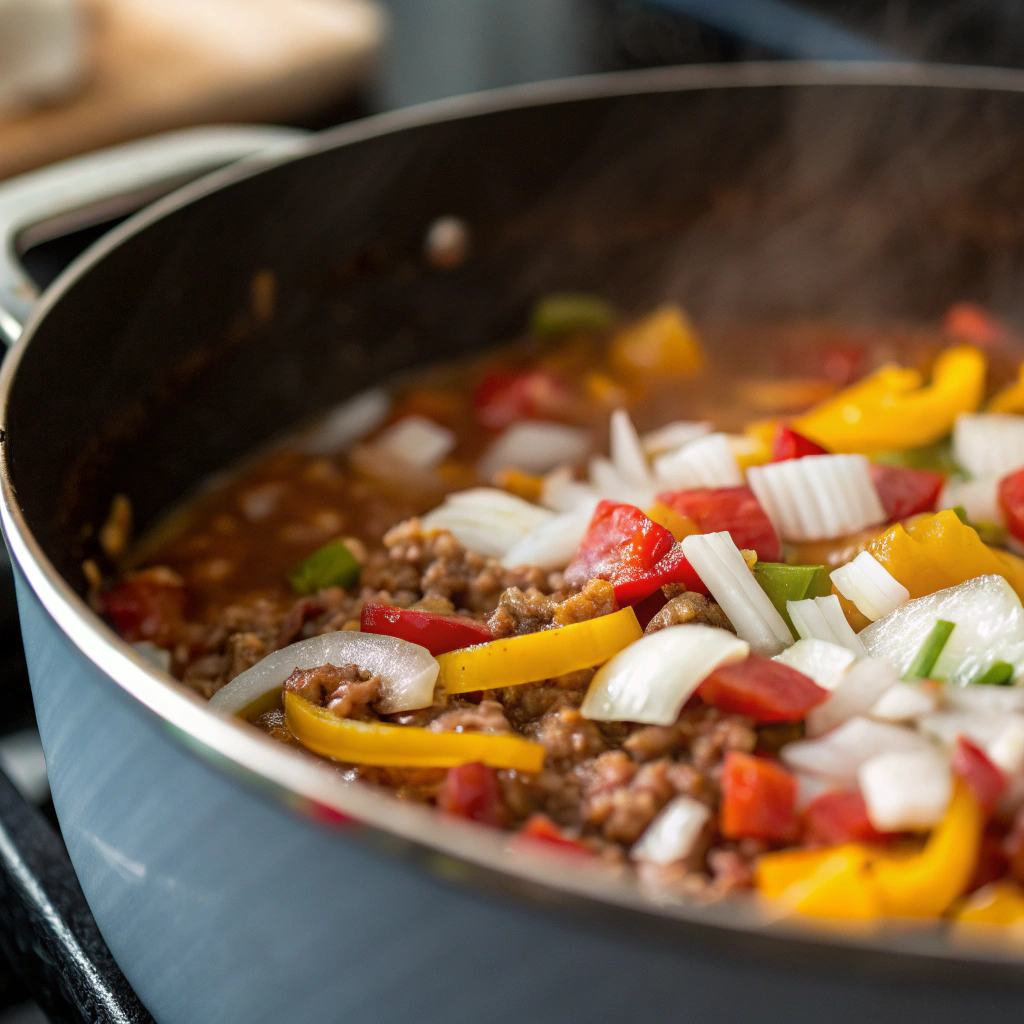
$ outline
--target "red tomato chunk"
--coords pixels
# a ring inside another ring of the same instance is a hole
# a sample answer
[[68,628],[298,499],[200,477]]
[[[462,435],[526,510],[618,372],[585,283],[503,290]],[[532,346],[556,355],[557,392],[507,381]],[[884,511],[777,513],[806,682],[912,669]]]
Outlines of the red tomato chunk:
[[763,758],[730,750],[726,757],[721,778],[722,798],[720,825],[723,836],[734,839],[751,838],[775,842],[787,842],[795,839],[799,831],[799,823],[795,811],[797,781],[779,766]]
[[864,798],[860,793],[848,791],[834,791],[821,794],[806,807],[803,816],[804,842],[814,845],[834,845],[850,842],[881,842],[890,837],[876,830],[869,819]]
[[437,806],[447,813],[492,825],[500,825],[502,806],[501,790],[495,770],[479,762],[474,762],[449,769],[437,799]]
[[934,511],[944,483],[943,475],[937,472],[876,464],[870,466],[872,479],[888,520],[894,522],[921,513]]
[[541,812],[536,812],[527,820],[522,829],[521,834],[531,839],[556,846],[568,852],[587,854],[591,853],[590,849],[584,844],[576,840],[567,837],[551,818]]
[[497,371],[487,374],[476,388],[473,395],[474,415],[480,424],[491,429],[501,429],[518,420],[559,414],[571,402],[571,393],[563,378],[549,371],[534,369],[517,372],[509,371]]
[[463,616],[443,615],[419,610],[405,609],[367,602],[363,606],[361,613],[361,628],[363,632],[392,636],[423,646],[434,656],[473,645],[491,641],[493,637],[485,624]]
[[1007,780],[1003,773],[978,746],[965,736],[958,736],[951,757],[951,766],[954,774],[961,778],[972,791],[987,814],[991,813],[1006,789]]
[[739,549],[753,549],[761,561],[777,562],[781,560],[781,550],[778,537],[770,521],[748,487],[710,488],[661,493],[657,500],[694,521],[702,533],[728,532]]
[[1005,477],[1000,481],[998,493],[1000,505],[1006,519],[1007,527],[1012,535],[1019,540],[1024,541],[1024,468]]
[[828,450],[793,430],[784,424],[780,422],[776,427],[771,446],[773,462],[784,461],[814,455],[829,454]]
[[164,570],[154,569],[140,573],[125,580],[106,593],[103,598],[104,613],[121,636],[130,642],[146,640],[161,646],[167,646],[174,642],[175,633],[183,620],[186,602],[186,593],[183,583]]
[[745,661],[720,666],[703,681],[697,691],[703,701],[725,712],[746,715],[761,723],[799,721],[814,707],[822,703],[828,696],[828,691],[820,687],[808,677],[789,666],[758,655],[750,655]]

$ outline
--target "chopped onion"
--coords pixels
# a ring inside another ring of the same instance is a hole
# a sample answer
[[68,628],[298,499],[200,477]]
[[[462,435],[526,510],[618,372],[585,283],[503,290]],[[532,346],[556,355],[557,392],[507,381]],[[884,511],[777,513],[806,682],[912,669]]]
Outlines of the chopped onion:
[[532,565],[548,570],[559,570],[565,568],[573,558],[588,529],[592,516],[590,511],[563,513],[555,516],[534,529],[515,543],[502,558],[502,563],[507,569],[523,565]]
[[391,407],[391,399],[383,389],[376,388],[361,393],[332,410],[301,442],[302,450],[311,455],[331,455],[343,450],[375,429],[384,421]]
[[397,421],[380,434],[371,446],[375,450],[419,469],[429,469],[438,465],[454,449],[457,439],[452,431],[421,415],[409,415]]
[[759,502],[783,539],[793,541],[825,540],[848,535],[885,521],[885,513],[871,478],[869,462],[862,454],[810,456],[752,467],[747,472],[748,482]]
[[942,821],[952,795],[952,779],[948,760],[934,750],[925,749],[917,751],[883,753],[871,758],[860,766],[858,778],[870,821],[875,828],[883,832],[930,829]]
[[[899,723],[912,721],[934,712],[937,705],[935,697],[920,686],[908,682],[898,681],[882,694],[867,712],[871,718],[881,721]],[[895,674],[895,670],[890,667],[891,671]],[[877,660],[871,659],[873,663]]]
[[611,461],[601,456],[595,456],[590,459],[589,468],[590,484],[599,497],[633,505],[642,509],[648,508],[655,502],[656,490],[653,486],[644,486],[628,480],[621,475]]
[[630,851],[631,859],[664,865],[685,859],[692,851],[711,815],[708,806],[691,797],[683,795],[670,800],[649,825]]
[[1000,477],[1024,466],[1024,417],[997,413],[961,414],[956,419],[953,432],[953,450],[956,461],[974,477]]
[[941,688],[943,706],[953,710],[983,712],[990,712],[1001,714],[1024,713],[1024,687],[1016,686],[947,686]]
[[652,488],[653,478],[638,434],[627,411],[623,409],[617,409],[610,416],[610,454],[612,463],[621,478],[630,484],[642,488]]
[[986,575],[905,603],[893,612],[862,630],[859,635],[869,655],[886,659],[895,666],[901,675],[905,673],[938,620],[953,622],[955,626],[928,676],[963,686],[976,679],[997,661],[1009,662],[1018,673],[1024,665],[1024,609],[1015,592],[1002,576]]
[[968,519],[973,523],[985,522],[1003,525],[1004,517],[998,498],[999,477],[987,476],[967,481],[947,479],[937,505],[939,510],[961,507],[966,513]]
[[961,733],[982,748],[986,748],[995,741],[1006,727],[1008,716],[989,712],[952,711],[941,710],[921,716],[916,725],[921,733],[932,738],[947,747],[952,747]]
[[851,787],[856,785],[858,770],[863,763],[879,754],[898,752],[914,752],[930,749],[928,741],[918,733],[904,727],[871,721],[861,716],[854,716],[833,730],[818,738],[793,741],[780,750],[781,760],[792,768],[827,778],[839,785]]
[[870,620],[875,621],[889,614],[909,599],[909,591],[901,584],[868,552],[862,552],[852,561],[830,573],[830,578],[837,590]]
[[862,659],[851,665],[832,688],[828,699],[808,712],[805,722],[806,735],[812,738],[823,735],[855,716],[867,714],[889,692],[898,685],[898,676],[891,665],[878,659]]
[[421,518],[424,529],[448,529],[465,547],[491,557],[502,557],[519,541],[553,517],[553,513],[506,492],[491,488],[476,488],[449,495],[444,503]]
[[295,669],[310,669],[325,665],[343,666],[353,664],[382,677],[380,696],[375,706],[382,713],[394,713],[428,707],[432,702],[435,682],[439,671],[438,663],[425,648],[394,637],[353,631],[336,631],[301,641],[270,654],[215,693],[208,703],[211,708],[229,715],[238,714],[267,694],[278,689]]
[[161,671],[169,674],[171,665],[171,652],[157,646],[149,641],[140,641],[131,644],[134,650],[146,661]]
[[845,617],[838,599],[834,594],[829,596],[797,601],[787,601],[787,609],[800,638],[821,640],[847,648],[859,657],[864,656],[865,652],[862,644]]
[[706,677],[719,666],[745,660],[749,654],[749,645],[728,631],[704,625],[684,624],[669,627],[643,637],[622,650],[598,670],[591,683],[580,710],[584,718],[602,721],[625,721],[667,726],[675,722],[683,705]]
[[654,472],[660,486],[672,489],[714,488],[740,486],[743,482],[743,476],[726,434],[713,433],[693,441],[678,450],[656,457],[654,461]]
[[1002,731],[987,745],[986,752],[992,762],[1005,773],[1010,776],[1019,774],[1024,768],[1024,717],[1013,715],[1008,718]]
[[693,441],[712,432],[713,428],[712,423],[705,421],[676,421],[641,436],[641,443],[645,453],[650,457],[676,450]]
[[543,481],[540,502],[543,506],[557,512],[585,511],[591,515],[601,499],[591,485],[574,479],[572,469],[566,466],[558,468],[545,476]]
[[794,641],[784,620],[753,576],[737,546],[727,532],[686,536],[681,543],[684,555],[727,616],[741,638],[747,641],[756,653],[768,656],[774,656]]
[[797,794],[795,808],[798,813],[803,812],[809,804],[819,796],[827,792],[833,791],[838,788],[834,782],[823,777],[801,772],[794,772],[793,775],[797,782]]
[[857,657],[848,649],[839,645],[819,639],[800,639],[790,647],[778,655],[773,659],[791,667],[807,676],[824,689],[831,691],[838,685],[843,675]]
[[524,420],[512,424],[496,439],[481,458],[478,468],[480,475],[489,480],[499,470],[511,468],[534,474],[544,473],[562,464],[583,461],[590,447],[590,434],[583,429],[554,422]]

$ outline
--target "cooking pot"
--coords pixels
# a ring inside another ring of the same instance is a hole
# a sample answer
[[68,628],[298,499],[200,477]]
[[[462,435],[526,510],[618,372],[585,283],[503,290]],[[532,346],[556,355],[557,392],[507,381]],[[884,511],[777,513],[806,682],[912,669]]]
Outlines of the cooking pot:
[[[862,322],[934,321],[953,299],[977,299],[1014,323],[1024,318],[1024,76],[1015,72],[907,66],[738,65],[649,71],[520,88],[375,117],[307,139],[291,139],[176,191],[114,229],[79,259],[32,305],[10,259],[0,281],[3,330],[17,341],[0,371],[2,524],[12,558],[37,716],[62,834],[101,932],[137,993],[159,1022],[513,1022],[765,1019],[895,1020],[922,1013],[937,1021],[1011,1013],[1019,1002],[1020,947],[964,940],[936,925],[843,929],[785,917],[746,898],[705,906],[640,889],[628,876],[514,845],[506,835],[340,781],[330,768],[209,711],[195,695],[163,677],[89,610],[81,566],[114,493],[130,495],[140,531],[242,456],[368,387],[409,369],[475,352],[516,334],[533,299],[549,290],[592,290],[637,313],[671,297],[703,321],[825,315]],[[182,158],[188,137],[74,165],[22,186],[17,227],[190,174],[233,155]],[[438,268],[423,243],[438,217],[459,217],[470,237],[469,256],[457,268]]]

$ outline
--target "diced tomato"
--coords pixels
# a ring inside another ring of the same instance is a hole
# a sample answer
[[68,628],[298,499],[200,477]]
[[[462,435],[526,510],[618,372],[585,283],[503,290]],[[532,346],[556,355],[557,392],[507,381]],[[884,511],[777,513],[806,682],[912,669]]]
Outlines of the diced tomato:
[[157,568],[141,572],[122,581],[103,596],[104,615],[110,620],[119,634],[130,642],[146,640],[165,647],[174,642],[176,633],[183,619],[187,596],[183,582],[167,569]]
[[447,813],[492,825],[500,824],[502,816],[502,799],[500,786],[495,770],[479,762],[449,768],[437,798],[437,806]]
[[966,891],[973,892],[980,888],[1005,876],[1009,867],[1009,861],[1005,849],[1006,835],[1002,829],[990,822],[982,836],[974,875]]
[[881,842],[890,837],[876,830],[870,821],[863,796],[859,792],[845,791],[832,791],[821,794],[806,807],[803,814],[804,841],[811,844],[834,845],[850,842]]
[[783,842],[794,840],[800,830],[795,810],[797,787],[796,780],[779,766],[763,758],[731,750],[726,756],[721,777],[722,799],[720,818],[720,827],[724,837],[734,839],[749,838]]
[[745,661],[719,666],[700,685],[696,693],[707,703],[728,713],[746,715],[761,723],[796,721],[802,720],[807,712],[827,699],[828,692],[802,673],[789,666],[752,653]]
[[934,511],[944,483],[943,474],[932,471],[878,464],[871,464],[870,469],[872,479],[888,520],[894,522],[920,513]]
[[1020,469],[1008,475],[1000,480],[998,490],[999,503],[1005,518],[1008,530],[1016,539],[1024,541],[1024,469]]
[[773,462],[785,461],[806,456],[828,454],[828,450],[793,430],[781,422],[776,425],[771,448]]
[[739,549],[754,549],[760,561],[781,561],[781,550],[778,537],[773,526],[751,490],[745,487],[711,489],[706,488],[661,493],[656,500],[694,521],[702,533],[728,532]]
[[683,554],[681,546],[676,543],[666,556],[661,559],[650,571],[625,574],[614,581],[614,590],[618,606],[635,605],[653,595],[662,587],[668,584],[681,584],[688,590],[708,595],[709,591]]
[[476,419],[482,425],[491,429],[501,429],[518,420],[559,414],[571,403],[571,391],[562,377],[548,370],[531,369],[520,371],[495,371],[487,374],[474,390],[473,403]]
[[973,792],[986,813],[990,814],[1006,789],[1007,779],[1003,773],[976,744],[964,735],[958,736],[951,755],[951,766],[954,774],[961,778]]
[[981,306],[970,302],[958,302],[949,307],[944,318],[944,328],[950,334],[983,347],[990,346],[1006,338],[1006,328]]
[[404,609],[368,602],[363,605],[361,615],[361,630],[366,633],[382,634],[405,640],[424,647],[435,656],[468,646],[492,641],[493,635],[484,623],[462,616],[436,614],[420,610]]
[[530,816],[522,828],[521,833],[525,837],[556,846],[564,851],[580,854],[591,854],[591,850],[584,844],[565,835],[552,819],[543,813],[537,812]]

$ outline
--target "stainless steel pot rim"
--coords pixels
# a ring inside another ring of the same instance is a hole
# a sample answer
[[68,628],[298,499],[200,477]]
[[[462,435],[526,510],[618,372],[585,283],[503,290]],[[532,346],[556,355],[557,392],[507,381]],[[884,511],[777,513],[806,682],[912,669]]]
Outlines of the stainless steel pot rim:
[[[255,729],[217,715],[196,695],[159,672],[110,629],[60,575],[40,547],[19,509],[4,446],[0,443],[0,520],[11,554],[38,599],[76,647],[130,697],[156,716],[170,734],[198,755],[279,800],[376,847],[414,859],[444,877],[551,902],[610,907],[721,930],[761,934],[811,945],[840,946],[904,954],[924,959],[1019,964],[1024,944],[1008,934],[990,942],[958,936],[939,926],[906,926],[890,922],[877,928],[821,925],[783,914],[751,897],[705,905],[642,889],[628,872],[619,873],[534,849],[492,829],[441,817],[429,808],[405,804],[358,784],[345,783],[332,769],[270,740]],[[41,322],[72,285],[126,239],[191,201],[277,164],[334,147],[406,129],[509,109],[620,95],[708,89],[845,85],[905,86],[1024,93],[1024,72],[1006,69],[874,63],[795,63],[696,66],[617,73],[520,86],[438,101],[379,115],[280,146],[210,175],[167,196],[116,228],[73,263],[42,296],[19,341],[0,367],[0,430],[6,423],[8,402],[22,355]]]

